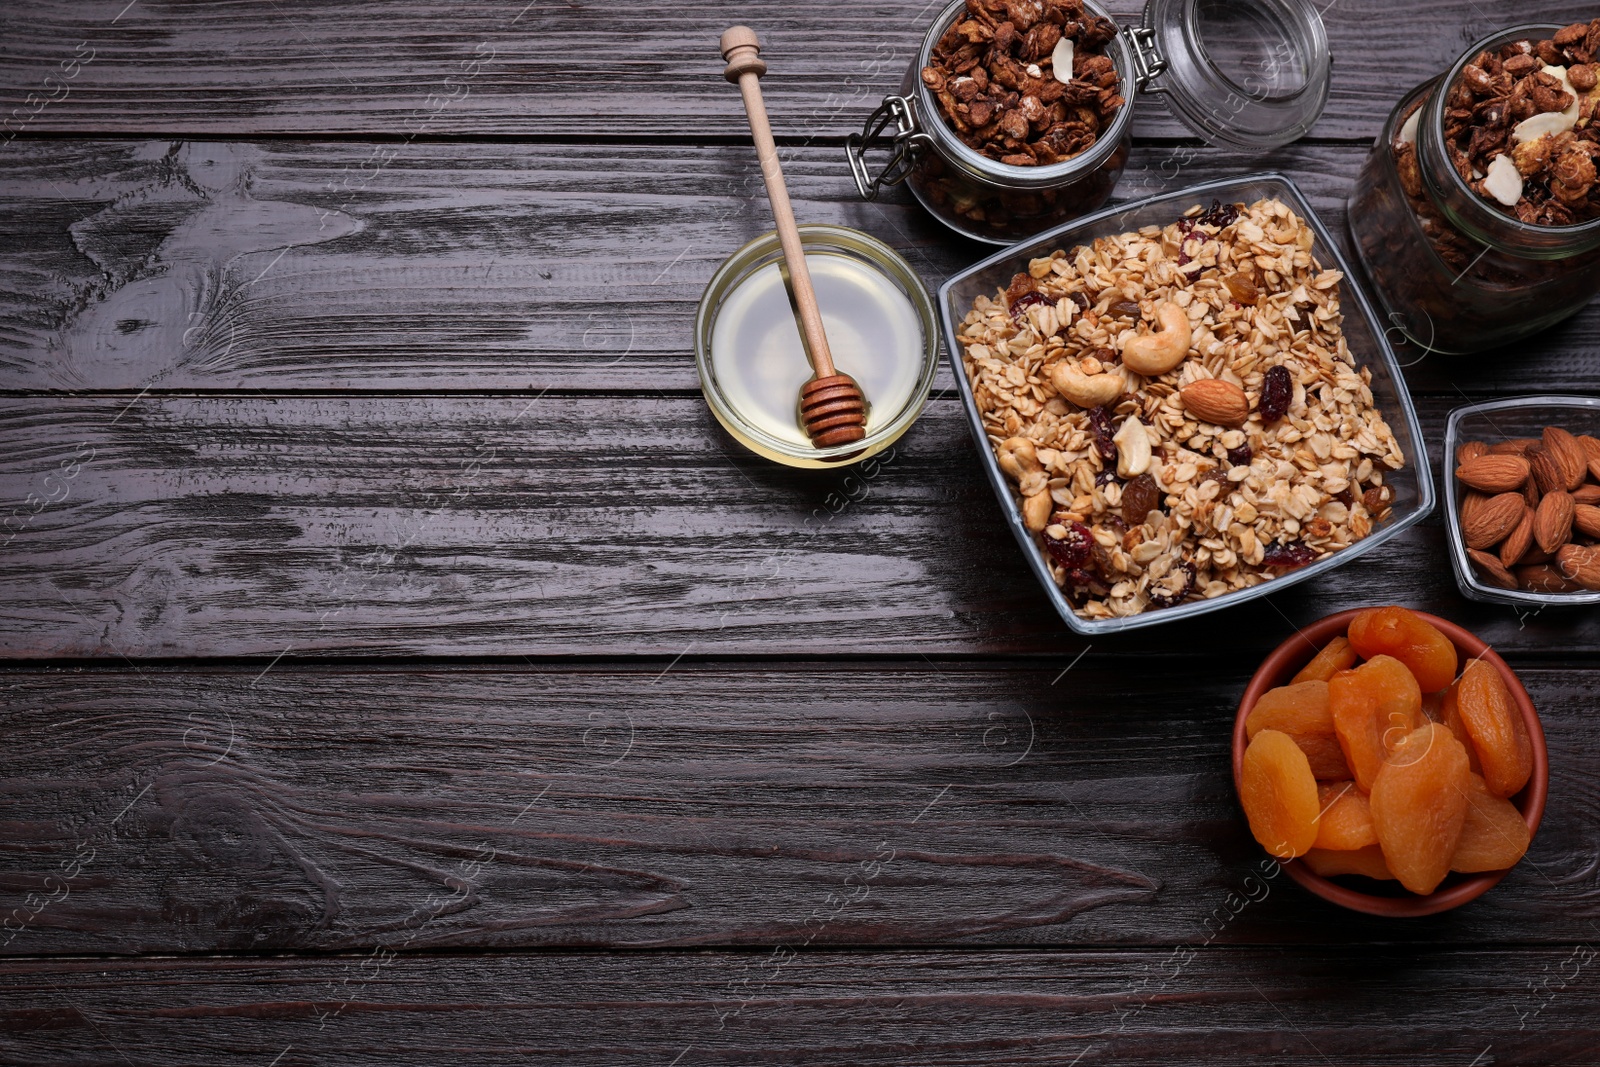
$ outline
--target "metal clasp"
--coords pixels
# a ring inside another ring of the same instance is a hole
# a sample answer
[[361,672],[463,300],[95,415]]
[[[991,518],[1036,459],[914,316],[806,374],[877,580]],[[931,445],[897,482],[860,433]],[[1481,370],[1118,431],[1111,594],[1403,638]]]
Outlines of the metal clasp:
[[[914,165],[919,148],[934,143],[929,135],[920,131],[913,98],[889,95],[869,117],[860,133],[853,133],[847,138],[846,153],[860,195],[869,202],[875,200],[882,188],[897,185],[905,180]],[[888,163],[876,177],[870,175],[865,157],[866,150],[877,146],[886,139],[885,134],[891,124],[895,127],[892,137],[887,138],[892,148],[892,154]]]
[[1129,48],[1135,70],[1137,90],[1142,93],[1167,93],[1166,87],[1154,85],[1154,80],[1167,70],[1168,64],[1157,46],[1154,28],[1145,26],[1128,26],[1122,31]]

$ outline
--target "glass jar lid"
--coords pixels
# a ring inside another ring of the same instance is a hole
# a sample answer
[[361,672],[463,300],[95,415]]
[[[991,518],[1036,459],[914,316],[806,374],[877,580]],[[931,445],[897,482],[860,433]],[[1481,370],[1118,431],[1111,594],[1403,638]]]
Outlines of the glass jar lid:
[[1328,97],[1332,67],[1326,30],[1315,7],[1304,0],[1149,0],[1143,12],[1143,25],[1126,31],[1141,91],[1164,94],[1175,117],[1210,144],[1263,152],[1303,137],[1320,115]]

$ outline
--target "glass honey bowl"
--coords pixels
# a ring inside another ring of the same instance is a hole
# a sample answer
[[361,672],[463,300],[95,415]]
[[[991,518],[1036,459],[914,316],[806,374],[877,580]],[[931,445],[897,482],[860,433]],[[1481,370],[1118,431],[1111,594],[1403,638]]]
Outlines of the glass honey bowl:
[[868,401],[865,439],[822,450],[811,444],[798,418],[799,389],[813,374],[788,297],[777,233],[771,231],[741,247],[715,272],[699,304],[695,327],[696,363],[705,400],[722,426],[746,448],[775,462],[796,467],[821,468],[847,466],[878,454],[898,440],[924,410],[938,365],[939,322],[931,299],[910,265],[891,248],[861,231],[830,225],[801,225],[799,229],[833,357],[838,369],[856,379]]

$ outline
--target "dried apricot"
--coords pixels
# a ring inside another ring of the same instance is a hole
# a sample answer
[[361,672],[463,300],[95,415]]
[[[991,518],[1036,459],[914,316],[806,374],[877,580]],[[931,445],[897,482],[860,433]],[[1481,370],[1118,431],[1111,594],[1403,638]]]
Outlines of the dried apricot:
[[1410,668],[1423,692],[1432,692],[1445,688],[1456,676],[1458,657],[1454,644],[1439,630],[1416,613],[1400,606],[1388,606],[1365,610],[1352,619],[1348,629],[1349,642],[1360,656],[1368,660],[1379,655],[1393,656]]
[[1441,722],[1448,727],[1466,749],[1471,770],[1475,773],[1481,773],[1481,766],[1471,739],[1460,716],[1458,698],[1459,680],[1441,693]]
[[1316,839],[1319,808],[1317,786],[1306,756],[1287,733],[1264,728],[1249,743],[1242,760],[1239,788],[1240,800],[1256,840],[1278,859],[1288,859],[1302,854],[1312,847]]
[[1319,801],[1321,805],[1315,849],[1350,851],[1378,844],[1367,796],[1360,792],[1353,781],[1319,783]]
[[1353,851],[1333,850],[1314,848],[1300,858],[1316,874],[1325,877],[1353,874],[1381,880],[1392,880],[1396,877],[1389,869],[1379,846],[1371,845]]
[[1467,814],[1470,773],[1465,748],[1445,726],[1428,722],[1406,736],[1381,766],[1370,796],[1370,810],[1386,864],[1407,889],[1420,894],[1431,893],[1449,872]]
[[1311,680],[1329,681],[1338,671],[1352,668],[1356,663],[1358,658],[1356,653],[1345,636],[1341,635],[1336,637],[1326,646],[1291,679],[1291,685]]
[[1369,793],[1385,757],[1403,737],[1425,721],[1421,711],[1421,692],[1415,679],[1402,662],[1386,655],[1380,655],[1354,670],[1341,672],[1329,682],[1329,706],[1337,737],[1349,768],[1359,787]]
[[1509,800],[1495,796],[1489,792],[1483,779],[1474,773],[1468,793],[1468,808],[1460,839],[1451,862],[1451,870],[1467,873],[1508,869],[1520,860],[1529,846],[1531,834],[1523,816]]
[[1531,742],[1520,710],[1513,700],[1498,670],[1483,659],[1473,659],[1465,666],[1457,693],[1456,702],[1460,718],[1480,763],[1488,791],[1497,797],[1509,797],[1521,790],[1531,776],[1533,763]]
[[1246,719],[1247,738],[1253,739],[1262,729],[1273,729],[1288,734],[1308,757],[1314,776],[1319,779],[1349,778],[1349,772],[1334,733],[1334,725],[1328,706],[1328,688],[1325,682],[1314,680],[1275,688],[1262,694]]

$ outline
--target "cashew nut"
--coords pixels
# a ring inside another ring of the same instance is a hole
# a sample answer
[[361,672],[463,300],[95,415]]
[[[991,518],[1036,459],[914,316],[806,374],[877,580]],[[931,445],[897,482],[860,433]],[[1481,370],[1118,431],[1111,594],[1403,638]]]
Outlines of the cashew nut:
[[1185,309],[1170,301],[1163,301],[1155,310],[1160,331],[1127,340],[1122,349],[1122,363],[1130,369],[1146,377],[1160,376],[1178,366],[1188,354],[1194,335]]
[[997,461],[1003,472],[1018,484],[1019,491],[1024,498],[1023,511],[1025,525],[1033,532],[1042,531],[1047,524],[1053,503],[1048,488],[1048,475],[1041,465],[1034,442],[1024,437],[1013,437],[1001,443],[997,450]]
[[1086,374],[1069,359],[1057,364],[1052,373],[1052,384],[1062,396],[1082,408],[1091,408],[1109,404],[1124,392],[1124,384],[1120,375],[1113,373]]
[[1152,454],[1151,445],[1144,426],[1137,417],[1130,415],[1113,437],[1118,453],[1117,474],[1124,479],[1144,474],[1149,468]]

